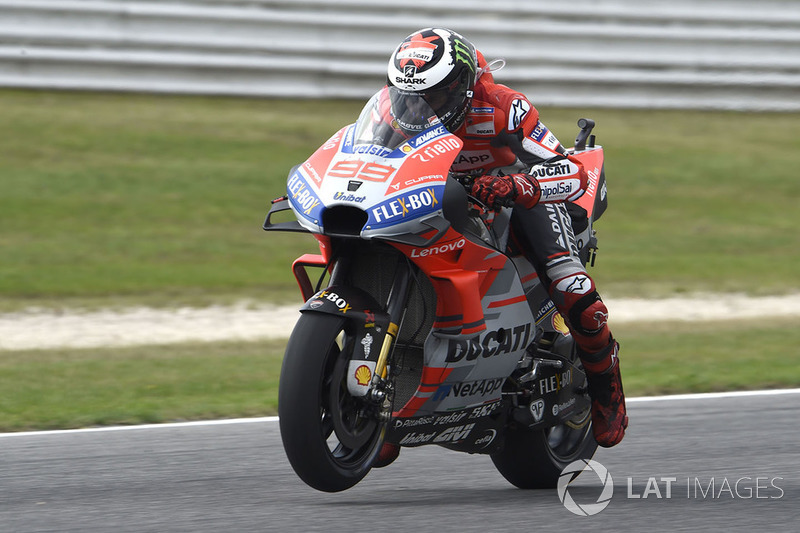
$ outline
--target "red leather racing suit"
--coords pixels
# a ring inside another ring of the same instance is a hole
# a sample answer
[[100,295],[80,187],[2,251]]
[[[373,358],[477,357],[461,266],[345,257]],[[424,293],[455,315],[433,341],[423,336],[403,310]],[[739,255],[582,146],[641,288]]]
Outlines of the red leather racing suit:
[[[579,258],[568,203],[582,196],[587,184],[587,176],[580,162],[568,155],[558,140],[539,119],[539,113],[525,96],[503,85],[495,83],[491,73],[483,73],[475,84],[472,106],[463,125],[454,133],[465,142],[451,169],[455,171],[500,171],[508,174],[522,171],[535,176],[541,185],[542,195],[540,203],[528,210],[517,205],[512,214],[512,226],[514,239],[526,257],[531,261],[575,339],[585,363],[591,364],[593,356],[611,343],[611,334],[607,325],[608,312]],[[487,64],[479,53],[479,68]]]

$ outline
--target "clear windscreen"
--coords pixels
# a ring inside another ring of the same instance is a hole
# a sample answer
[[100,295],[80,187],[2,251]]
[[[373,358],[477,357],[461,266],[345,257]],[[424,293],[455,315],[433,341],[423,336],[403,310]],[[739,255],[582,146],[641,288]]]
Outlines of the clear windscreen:
[[400,90],[394,87],[385,87],[371,98],[363,109],[356,123],[355,138],[355,144],[366,144],[382,146],[393,150],[409,139],[428,129],[435,127],[442,122],[422,94]]

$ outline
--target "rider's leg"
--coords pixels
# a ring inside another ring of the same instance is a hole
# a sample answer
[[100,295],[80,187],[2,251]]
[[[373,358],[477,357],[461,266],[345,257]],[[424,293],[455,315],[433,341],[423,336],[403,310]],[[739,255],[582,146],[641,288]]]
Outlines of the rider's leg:
[[564,319],[575,341],[579,356],[586,371],[592,403],[593,431],[598,444],[607,447],[613,446],[621,440],[628,422],[619,368],[618,354],[619,346],[613,337],[607,323],[608,311],[597,291],[594,283],[580,261],[570,218],[564,204],[540,204],[531,209],[515,208],[512,224],[516,240],[536,269],[542,282],[548,287],[551,298]]

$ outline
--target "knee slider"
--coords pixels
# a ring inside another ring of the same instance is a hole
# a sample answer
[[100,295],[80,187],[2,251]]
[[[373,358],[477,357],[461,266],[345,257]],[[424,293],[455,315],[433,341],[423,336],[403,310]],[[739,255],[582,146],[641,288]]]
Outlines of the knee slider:
[[584,273],[577,273],[561,279],[552,285],[551,296],[562,314],[566,317],[569,325],[581,335],[592,336],[601,332],[607,327],[608,311],[601,299],[591,278]]
[[599,333],[607,327],[608,315],[608,310],[597,292],[595,291],[578,301],[570,312],[573,323],[579,330],[579,332],[585,335],[593,335]]

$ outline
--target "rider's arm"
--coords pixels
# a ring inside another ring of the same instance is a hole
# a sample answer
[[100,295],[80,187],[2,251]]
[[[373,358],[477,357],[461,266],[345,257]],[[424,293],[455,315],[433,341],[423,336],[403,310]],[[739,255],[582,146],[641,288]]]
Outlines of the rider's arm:
[[568,154],[556,137],[541,121],[537,121],[534,127],[527,134],[522,128],[512,132],[504,132],[503,139],[522,162],[530,166],[529,174],[537,179],[541,187],[541,202],[575,201],[585,192],[588,181],[588,176],[579,160]]
[[507,127],[494,139],[494,143],[508,146],[525,165],[530,167],[528,174],[536,178],[542,187],[541,202],[573,201],[579,198],[585,190],[588,182],[588,177],[580,161],[569,155],[553,133],[540,121],[538,112],[524,96],[518,93],[506,93],[503,98],[508,117]]

